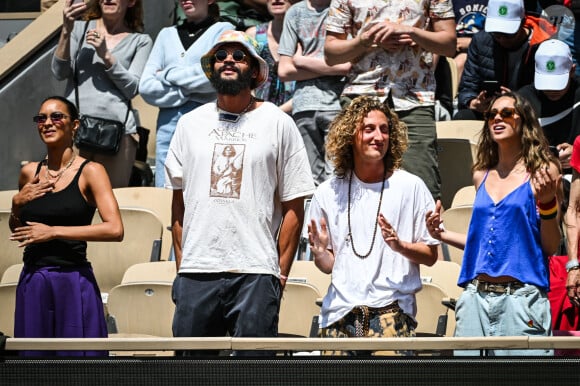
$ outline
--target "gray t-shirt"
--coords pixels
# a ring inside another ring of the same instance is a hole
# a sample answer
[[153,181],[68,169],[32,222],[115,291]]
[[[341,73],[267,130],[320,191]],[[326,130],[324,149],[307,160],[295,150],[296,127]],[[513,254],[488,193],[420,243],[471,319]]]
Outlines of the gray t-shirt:
[[[285,16],[283,32],[280,41],[278,51],[280,55],[291,56],[295,55],[299,43],[303,49],[303,55],[323,58],[326,33],[325,21],[328,13],[328,8],[318,11],[309,8],[305,0],[290,7]],[[332,111],[341,109],[339,101],[345,83],[344,76],[322,76],[314,79],[296,82],[293,100],[293,114],[304,111]]]

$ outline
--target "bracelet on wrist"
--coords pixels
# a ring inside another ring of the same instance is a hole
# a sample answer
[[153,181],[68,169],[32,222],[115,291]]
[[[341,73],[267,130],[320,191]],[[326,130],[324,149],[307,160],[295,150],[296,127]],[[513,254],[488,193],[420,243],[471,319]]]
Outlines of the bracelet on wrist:
[[553,208],[557,208],[558,205],[556,197],[554,196],[552,200],[546,203],[541,203],[538,199],[537,204],[538,208],[542,211],[542,210],[546,211],[547,210],[552,210]]
[[550,202],[546,203],[541,203],[539,200],[537,203],[538,211],[542,220],[550,220],[556,218],[558,213],[558,203],[556,199],[556,197],[554,197]]
[[551,220],[556,218],[557,216],[557,210],[555,210],[555,211],[549,214],[544,214],[540,213],[540,219],[543,220]]
[[573,260],[568,261],[565,266],[567,272],[569,272],[572,270],[576,269],[580,269],[580,264],[578,260],[577,259],[573,259]]
[[280,276],[279,274],[281,280],[287,281],[288,280],[288,276],[280,274]]

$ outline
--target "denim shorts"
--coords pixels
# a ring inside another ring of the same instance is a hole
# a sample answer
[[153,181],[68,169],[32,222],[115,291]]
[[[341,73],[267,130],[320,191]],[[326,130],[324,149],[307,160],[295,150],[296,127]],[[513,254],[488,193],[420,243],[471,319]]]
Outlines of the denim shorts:
[[[517,336],[552,336],[550,304],[546,293],[535,286],[527,284],[516,290],[512,294],[478,291],[475,285],[470,282],[457,302],[456,309],[456,325],[455,336],[460,337]],[[514,355],[539,356],[548,356],[553,355],[553,350],[545,349],[526,350],[528,349],[514,350],[496,349],[498,350],[487,350],[487,355],[492,356]],[[455,350],[454,355],[479,355],[479,350]]]

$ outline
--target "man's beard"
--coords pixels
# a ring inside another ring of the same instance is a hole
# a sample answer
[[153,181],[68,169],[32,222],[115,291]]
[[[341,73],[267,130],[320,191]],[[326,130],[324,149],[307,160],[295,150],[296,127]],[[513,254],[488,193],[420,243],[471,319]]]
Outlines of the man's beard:
[[221,76],[221,72],[227,68],[225,66],[218,70],[214,70],[211,76],[210,81],[212,85],[216,90],[218,94],[233,95],[238,95],[244,89],[251,88],[252,81],[253,81],[251,69],[244,71],[234,67],[228,67],[228,69],[235,71],[238,75],[238,79],[223,79]]

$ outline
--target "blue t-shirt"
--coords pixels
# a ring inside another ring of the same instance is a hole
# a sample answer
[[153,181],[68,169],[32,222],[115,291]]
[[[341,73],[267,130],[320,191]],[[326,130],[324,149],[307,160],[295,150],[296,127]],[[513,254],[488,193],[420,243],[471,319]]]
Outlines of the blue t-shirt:
[[457,37],[470,37],[484,28],[487,10],[488,0],[453,0],[453,8],[455,15]]

